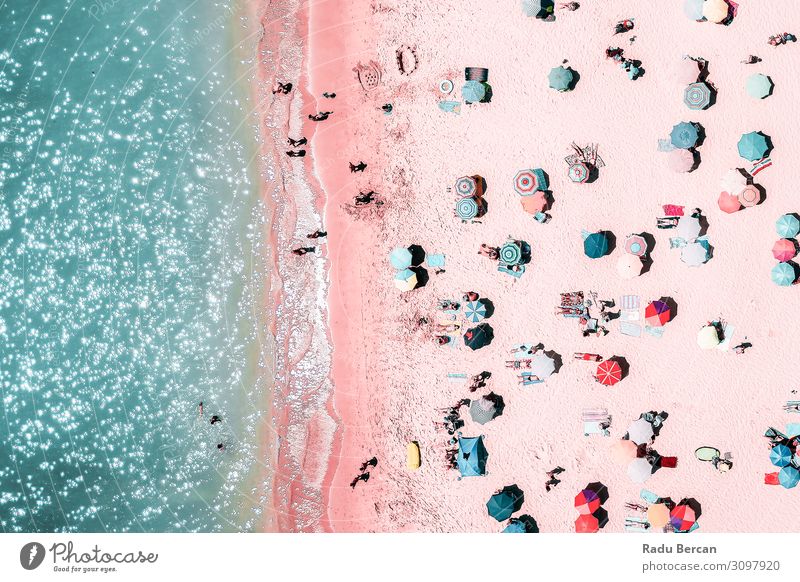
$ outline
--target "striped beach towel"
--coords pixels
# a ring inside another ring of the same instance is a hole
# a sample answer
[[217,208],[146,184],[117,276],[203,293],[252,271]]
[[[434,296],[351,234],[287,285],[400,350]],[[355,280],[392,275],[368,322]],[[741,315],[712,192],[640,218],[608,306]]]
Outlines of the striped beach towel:
[[771,166],[772,162],[771,158],[765,158],[754,164],[749,173],[753,176],[757,175],[760,171]]
[[622,295],[620,302],[620,319],[627,321],[635,321],[639,319],[640,299],[639,295]]

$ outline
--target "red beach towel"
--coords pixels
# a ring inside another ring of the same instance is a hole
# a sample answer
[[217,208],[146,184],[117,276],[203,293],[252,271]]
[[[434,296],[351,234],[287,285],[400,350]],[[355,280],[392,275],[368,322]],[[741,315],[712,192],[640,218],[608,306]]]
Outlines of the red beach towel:
[[766,473],[764,479],[764,483],[768,485],[780,485],[777,471],[772,473]]
[[678,460],[678,457],[661,457],[660,463],[662,468],[676,468]]
[[666,216],[684,216],[684,207],[682,206],[668,204],[663,206],[663,211]]

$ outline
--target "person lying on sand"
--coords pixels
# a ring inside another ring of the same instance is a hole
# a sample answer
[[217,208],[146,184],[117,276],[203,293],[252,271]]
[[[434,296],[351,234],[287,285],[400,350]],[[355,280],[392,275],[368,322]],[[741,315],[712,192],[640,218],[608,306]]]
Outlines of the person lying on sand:
[[437,323],[436,326],[437,331],[448,332],[448,333],[458,331],[460,328],[460,324],[449,324]]
[[367,205],[375,201],[375,196],[376,192],[370,191],[365,193],[361,191],[354,199],[356,206]]
[[333,112],[327,111],[325,112],[320,112],[316,114],[312,115],[313,114],[309,114],[308,118],[313,121],[317,122],[326,120]]
[[761,60],[761,59],[755,55],[749,55],[745,60],[741,61],[741,63],[746,64],[755,64],[762,61]]
[[523,360],[518,360],[506,361],[506,367],[508,368],[517,369],[526,368],[531,368],[532,360],[530,359]]
[[302,149],[294,151],[286,151],[286,155],[290,157],[304,157],[306,154],[306,150]]
[[296,140],[291,138],[288,138],[288,142],[290,146],[295,147],[301,146],[306,144],[307,142],[307,138],[303,137],[300,138]]
[[558,7],[560,9],[565,9],[569,11],[573,11],[577,10],[580,6],[581,5],[577,2],[571,2],[567,3],[560,3]]
[[463,301],[466,302],[472,302],[477,301],[480,297],[478,293],[471,291],[469,291],[464,293],[463,297]]
[[332,99],[336,97],[336,93],[324,92],[323,95],[324,98]]
[[485,244],[481,244],[478,254],[485,256],[493,260],[499,260],[499,248],[495,247],[491,247]]
[[538,382],[542,380],[537,376],[535,375],[526,374],[526,375],[518,377],[518,384],[523,384],[527,382]]
[[435,341],[440,345],[444,345],[448,344],[451,340],[452,339],[448,336],[444,335],[438,335],[434,337],[434,341]]
[[364,170],[367,166],[367,164],[360,160],[358,164],[354,164],[350,161],[349,165],[351,173],[361,172],[365,171]]
[[440,301],[439,308],[442,310],[447,311],[449,310],[456,311],[460,308],[460,304],[454,301],[445,300]]
[[302,256],[310,252],[314,251],[316,247],[302,247],[292,250],[293,255],[294,254],[300,256]]
[[293,86],[291,82],[285,83],[279,83],[277,88],[272,91],[273,94],[288,94],[292,90]]
[[307,238],[312,239],[316,239],[322,237],[326,237],[327,235],[327,231],[317,230],[307,235]]

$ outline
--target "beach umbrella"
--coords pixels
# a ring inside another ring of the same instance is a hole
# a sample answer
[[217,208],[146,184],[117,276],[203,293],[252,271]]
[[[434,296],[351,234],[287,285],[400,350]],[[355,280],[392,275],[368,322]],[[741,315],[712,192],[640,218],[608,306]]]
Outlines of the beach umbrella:
[[587,257],[594,259],[600,258],[608,252],[609,246],[608,240],[605,234],[601,232],[587,234],[584,239],[584,252]]
[[501,248],[499,257],[502,262],[508,265],[514,265],[519,264],[522,259],[522,252],[521,245],[515,241],[509,241],[502,246]]
[[549,84],[550,87],[560,92],[568,91],[574,79],[574,73],[570,68],[566,68],[562,66],[552,68],[548,76]]
[[747,207],[751,207],[757,205],[761,199],[761,194],[757,188],[753,185],[746,185],[739,193],[737,197],[742,206]]
[[455,184],[455,189],[458,195],[465,198],[472,197],[477,193],[477,185],[476,181],[473,177],[465,176],[458,179]]
[[667,525],[670,521],[670,509],[663,503],[657,503],[650,506],[647,511],[647,519],[651,526],[655,528],[661,528]]
[[538,169],[528,169],[520,170],[516,175],[514,181],[514,188],[516,192],[522,196],[529,196],[540,190],[546,190],[548,186],[543,170]]
[[479,301],[471,301],[466,304],[464,312],[465,317],[469,322],[477,323],[486,317],[487,310],[486,306],[482,301],[478,300]]
[[403,247],[397,247],[391,251],[389,258],[390,264],[397,270],[401,270],[408,269],[412,264],[413,259],[411,251],[407,248]]
[[688,58],[684,58],[677,61],[676,74],[676,82],[683,86],[696,82],[700,74],[700,66],[698,62],[693,59]]
[[588,165],[582,162],[577,162],[569,166],[568,172],[568,176],[573,183],[584,183],[588,181],[590,172]]
[[641,257],[647,253],[647,241],[640,235],[632,234],[627,237],[625,241],[625,250],[629,253]]
[[640,275],[643,267],[641,259],[635,255],[625,253],[618,258],[617,267],[618,274],[624,279],[628,280]]
[[522,207],[527,213],[535,215],[544,211],[548,204],[547,198],[544,193],[540,191],[531,196],[525,196],[521,198]]
[[640,418],[631,423],[628,429],[629,440],[638,445],[649,444],[654,436],[654,431],[652,423],[643,418]]
[[637,458],[630,462],[627,469],[627,474],[631,480],[637,483],[643,483],[649,479],[652,475],[653,467],[646,458]]
[[597,493],[590,489],[584,489],[574,498],[574,506],[579,512],[581,514],[585,515],[592,514],[601,507],[601,501]]
[[773,245],[772,252],[775,259],[781,262],[789,261],[797,255],[797,246],[795,241],[791,239],[780,239]]
[[509,519],[514,512],[519,510],[524,500],[524,494],[515,484],[504,488],[490,497],[486,504],[488,513],[492,517],[499,521],[504,521]]
[[774,266],[771,272],[772,281],[777,285],[782,286],[791,286],[797,279],[797,270],[793,263],[789,262],[781,262]]
[[758,73],[748,76],[746,83],[746,89],[748,94],[752,97],[758,99],[762,99],[770,95],[773,88],[773,84],[769,76]]
[[725,0],[706,0],[703,6],[703,17],[709,21],[715,23],[721,23],[727,20],[729,12],[729,6]]
[[695,146],[699,137],[698,131],[695,125],[689,122],[681,122],[673,127],[670,136],[671,144],[677,148],[684,149],[688,149]]
[[526,529],[525,524],[519,521],[511,521],[500,533],[527,533]]
[[416,273],[409,269],[404,269],[396,274],[394,279],[395,285],[400,291],[409,291],[414,289],[418,282]]
[[497,409],[495,403],[491,400],[484,396],[479,399],[474,400],[470,403],[469,412],[473,421],[481,425],[485,424],[493,419],[497,416]]
[[458,446],[457,465],[462,477],[477,476],[486,474],[486,465],[488,458],[488,452],[485,447],[482,436],[477,437],[460,437],[458,440]]
[[685,173],[689,172],[694,168],[695,160],[693,153],[691,151],[684,149],[674,149],[667,154],[669,168],[673,171],[679,173]]
[[619,362],[613,359],[603,361],[599,364],[596,370],[595,377],[596,381],[605,386],[613,386],[622,380],[623,372]]
[[626,464],[637,457],[637,452],[638,448],[637,444],[630,440],[626,439],[618,439],[611,447],[611,452],[615,461],[621,464]]
[[702,230],[702,225],[698,216],[682,216],[679,220],[676,229],[676,234],[687,241],[695,239],[699,236]]
[[800,220],[795,214],[783,214],[776,222],[776,230],[778,235],[784,238],[793,238],[800,234]]
[[782,444],[778,444],[771,449],[770,456],[770,460],[774,466],[780,467],[784,467],[791,464],[793,455],[791,449],[787,446]]
[[659,300],[656,301],[652,301],[645,307],[645,322],[652,327],[661,327],[671,320],[671,311],[668,304]]
[[486,87],[484,84],[474,80],[467,80],[462,87],[462,97],[466,103],[478,103],[482,102],[486,95]]
[[778,475],[779,483],[785,488],[794,488],[800,481],[800,471],[793,466],[789,465],[781,468]]
[[717,347],[721,341],[717,327],[710,324],[703,327],[698,331],[697,340],[698,345],[703,349],[712,349]]
[[696,82],[687,86],[684,92],[684,102],[691,110],[702,110],[708,107],[711,102],[711,89],[705,82]]
[[670,511],[670,523],[676,531],[683,532],[689,531],[695,523],[697,518],[695,511],[688,504],[679,504]]
[[473,350],[477,350],[490,344],[493,339],[493,330],[491,326],[486,323],[482,323],[468,330],[464,335],[464,341],[466,346]]
[[738,151],[741,157],[750,161],[756,161],[764,158],[769,148],[767,137],[763,134],[759,132],[751,132],[742,135],[738,143]]
[[697,267],[705,263],[708,259],[708,250],[705,245],[699,242],[694,242],[688,244],[681,249],[681,260],[690,267]]
[[522,7],[524,12],[528,17],[545,18],[554,12],[554,0],[522,0]]
[[542,352],[533,355],[531,361],[530,372],[541,380],[544,380],[553,374],[555,370],[555,362],[553,358]]
[[722,191],[729,193],[732,195],[736,196],[748,185],[748,178],[738,169],[731,169],[726,172],[721,181],[721,187]]
[[686,16],[692,20],[699,21],[703,19],[703,10],[704,0],[686,0],[684,4],[684,12]]
[[599,522],[597,518],[590,514],[582,514],[575,520],[575,533],[595,533],[599,531]]
[[455,210],[458,217],[463,220],[470,220],[476,217],[479,212],[479,207],[476,199],[472,197],[461,198],[457,201]]
[[718,206],[722,211],[730,214],[738,211],[742,209],[742,206],[737,196],[732,195],[727,192],[721,192],[718,201]]

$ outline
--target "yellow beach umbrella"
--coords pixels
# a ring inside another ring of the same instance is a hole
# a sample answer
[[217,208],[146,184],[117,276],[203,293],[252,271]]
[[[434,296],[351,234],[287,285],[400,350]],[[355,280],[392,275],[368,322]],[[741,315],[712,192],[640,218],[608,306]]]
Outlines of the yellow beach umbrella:
[[416,287],[418,282],[416,273],[410,269],[406,269],[397,273],[394,280],[396,288],[397,288],[401,291],[408,291],[412,290]]
[[716,327],[712,325],[706,325],[697,333],[697,344],[703,349],[712,349],[718,346],[720,342],[719,334]]
[[415,470],[419,469],[421,463],[420,456],[420,451],[418,443],[416,441],[412,441],[407,444],[407,468],[411,470]]
[[652,527],[659,528],[664,527],[670,520],[670,510],[664,503],[658,503],[650,506],[647,511],[647,518]]
[[716,23],[721,23],[728,18],[729,6],[725,0],[706,0],[703,6],[703,15],[708,21]]

